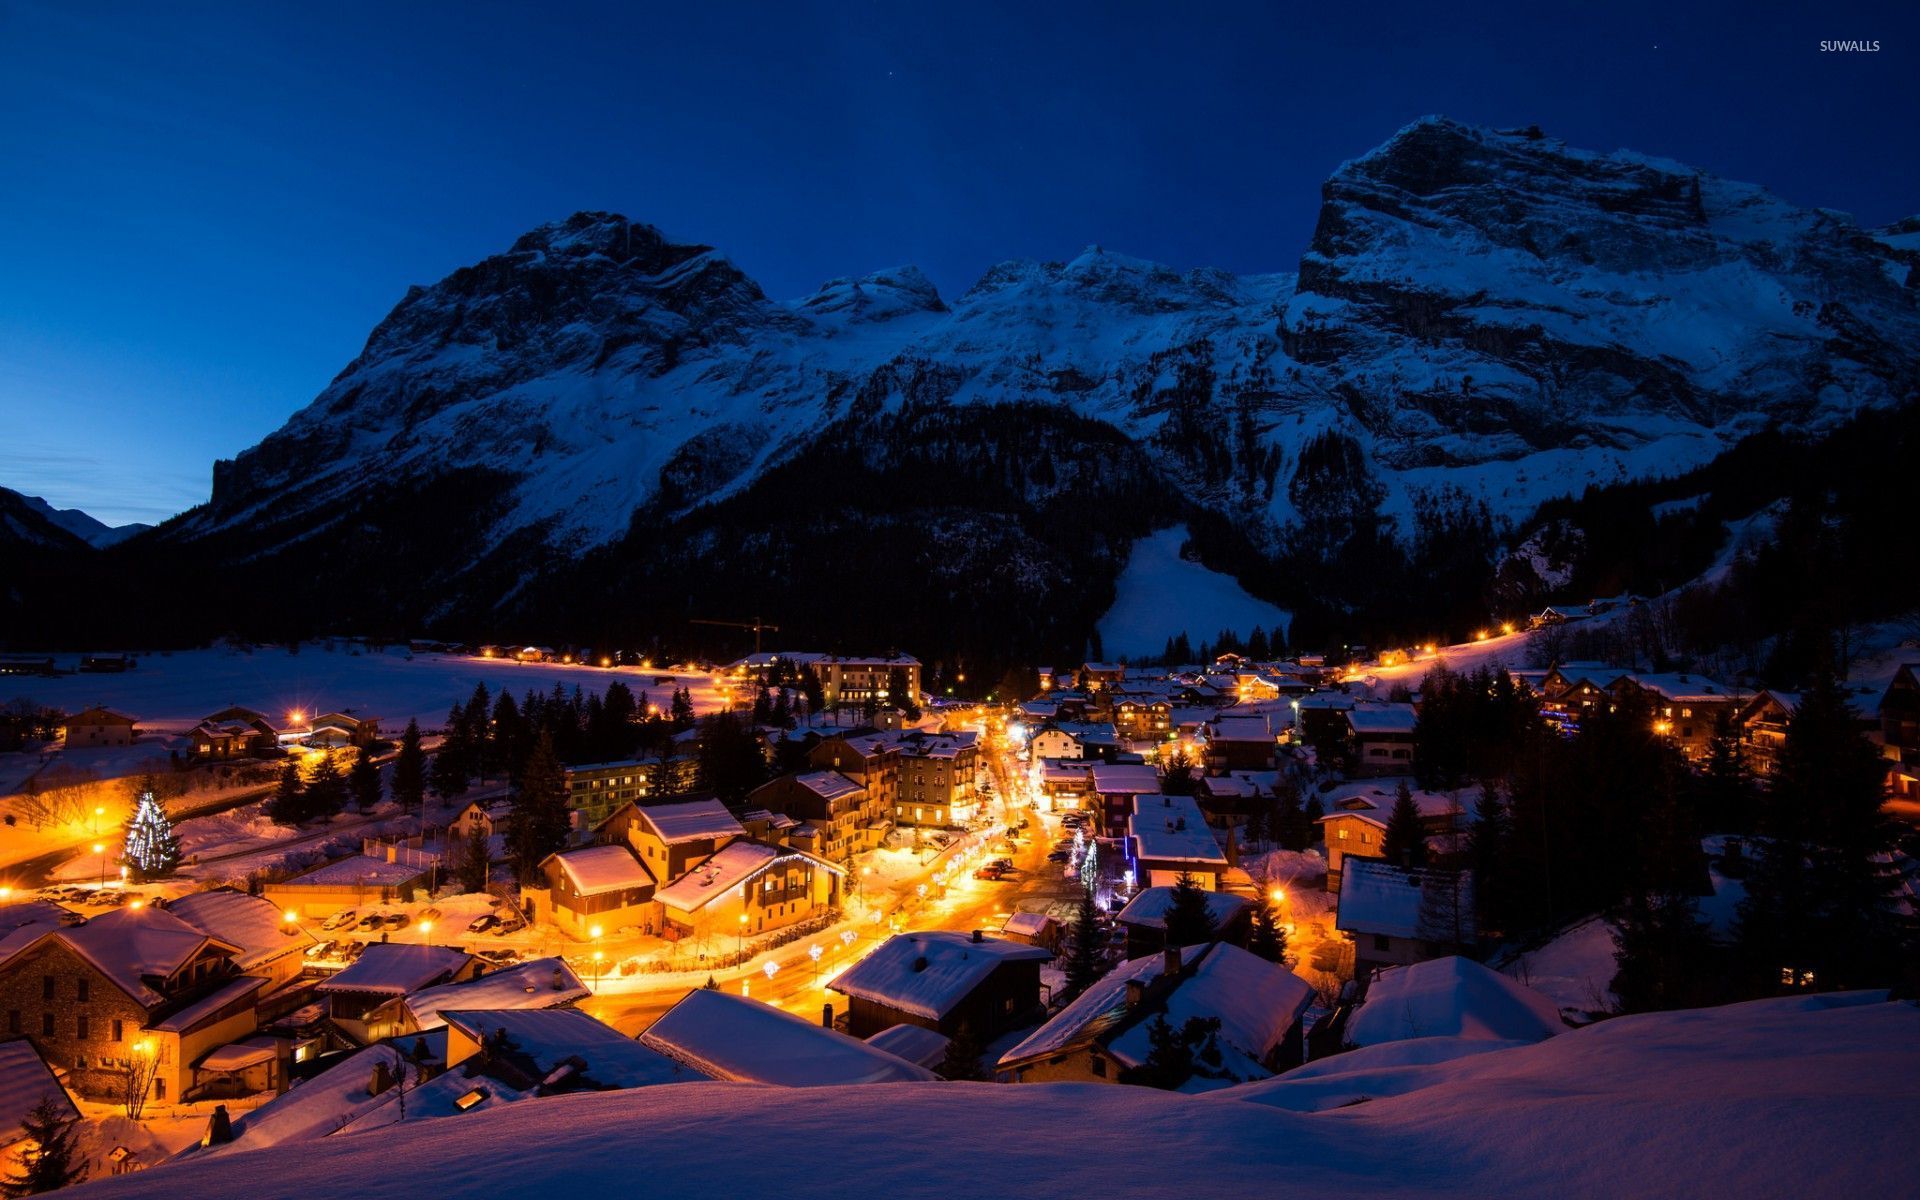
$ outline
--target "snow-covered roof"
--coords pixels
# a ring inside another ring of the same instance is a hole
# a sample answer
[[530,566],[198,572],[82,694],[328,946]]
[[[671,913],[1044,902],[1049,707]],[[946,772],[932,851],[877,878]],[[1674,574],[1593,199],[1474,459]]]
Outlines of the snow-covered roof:
[[1567,1030],[1556,1006],[1550,998],[1477,962],[1455,955],[1379,971],[1369,986],[1364,1002],[1353,1014],[1346,1028],[1347,1041],[1362,1046],[1404,1039],[1435,1037],[1471,1037],[1507,1041],[1537,1041]]
[[670,844],[698,840],[743,836],[745,831],[738,821],[718,798],[670,804],[636,805],[637,810],[661,840]]
[[753,999],[715,990],[692,990],[639,1036],[641,1043],[714,1078],[727,1081],[772,1084],[787,1087],[816,1087],[852,1084],[926,1081],[935,1077],[924,1068],[861,1041]]
[[1274,740],[1275,734],[1272,721],[1266,713],[1237,713],[1229,711],[1220,713],[1208,722],[1206,731],[1209,741],[1224,742],[1231,741],[1270,742]]
[[1160,780],[1157,770],[1150,765],[1138,764],[1115,764],[1096,762],[1092,768],[1094,789],[1104,794],[1146,794],[1157,793],[1160,789]]
[[[1156,929],[1164,929],[1166,913],[1172,903],[1174,888],[1170,886],[1157,886],[1143,889],[1131,899],[1116,917],[1120,923]],[[1210,891],[1205,893],[1207,913],[1217,931],[1252,905],[1247,898],[1223,892]]]
[[38,899],[0,906],[0,964],[4,962],[15,953],[36,942],[43,936],[81,921],[80,917],[59,905]]
[[794,777],[794,782],[824,799],[830,801],[864,790],[860,784],[837,771],[829,770],[820,770],[799,774]]
[[184,1032],[190,1030],[222,1009],[263,989],[269,981],[265,978],[250,976],[241,976],[232,978],[210,991],[152,1021],[150,1028],[165,1032]]
[[1002,927],[1003,932],[1025,936],[1038,936],[1044,933],[1052,918],[1045,913],[1031,912],[1014,912],[1008,916]]
[[315,985],[316,992],[373,992],[400,996],[425,988],[465,968],[471,957],[464,952],[453,948],[410,943],[373,943],[349,966]]
[[897,934],[830,981],[829,989],[922,1017],[938,1020],[951,1011],[1003,963],[1021,961],[1050,962],[1054,954],[1045,948],[985,937],[977,941],[967,934],[944,930]]
[[949,1039],[938,1032],[923,1026],[908,1024],[897,1024],[872,1035],[865,1040],[869,1045],[930,1070],[936,1069],[946,1056]]
[[844,875],[844,868],[819,857],[796,849],[774,846],[744,838],[728,844],[669,885],[656,891],[655,899],[670,908],[685,912],[691,912],[727,895],[735,888],[750,881],[765,870],[782,861],[800,859],[818,868]]
[[0,1042],[0,1148],[10,1146],[22,1137],[22,1121],[43,1098],[51,1099],[64,1115],[75,1118],[79,1115],[69,1096],[30,1040],[25,1037]]
[[221,1072],[237,1071],[273,1060],[278,1056],[280,1043],[275,1037],[257,1035],[225,1044],[210,1051],[195,1065],[199,1069]]
[[1735,697],[1725,686],[1700,676],[1681,673],[1626,673],[1622,677],[1672,703],[1706,703],[1731,700]]
[[1226,864],[1226,856],[1197,803],[1190,796],[1145,795],[1136,797],[1128,828],[1136,858],[1204,864]]
[[53,934],[115,983],[117,987],[148,1008],[161,1004],[165,998],[145,981],[167,979],[209,943],[235,954],[240,948],[210,936],[170,913],[152,906],[119,908],[75,926],[62,929]]
[[495,1010],[556,1008],[571,1005],[592,993],[561,957],[547,957],[511,965],[470,980],[427,988],[408,996],[405,1005],[419,1030],[435,1029],[445,1024],[442,1012],[453,1009]]
[[[1005,1052],[998,1061],[1003,1070],[1019,1063],[1051,1057],[1117,1026],[1127,1018],[1127,985],[1132,982],[1149,983],[1161,976],[1165,960],[1164,954],[1152,954],[1121,963],[1099,979],[1027,1037]],[[1183,964],[1194,962],[1206,947],[1189,946],[1180,951]]]
[[1417,713],[1411,704],[1393,703],[1394,704],[1356,706],[1347,711],[1346,718],[1349,726],[1357,734],[1411,734],[1417,722]]
[[447,1024],[476,1041],[503,1031],[516,1052],[530,1058],[540,1072],[548,1075],[574,1056],[585,1061],[584,1074],[594,1082],[607,1087],[623,1089],[671,1083],[695,1082],[713,1077],[672,1059],[626,1036],[577,1008],[520,1009],[447,1009],[440,1011]]
[[546,860],[558,865],[577,895],[590,896],[624,890],[653,887],[656,881],[650,870],[623,844],[611,844],[558,852]]
[[234,961],[243,970],[249,970],[289,952],[298,952],[315,943],[315,937],[298,923],[286,923],[280,908],[265,900],[228,887],[188,895],[170,901],[165,910],[206,934],[241,948]]
[[[1268,1077],[1263,1061],[1314,1000],[1313,987],[1286,967],[1227,943],[1214,943],[1195,960],[1190,958],[1176,987],[1164,999],[1164,1019],[1176,1029],[1192,1018],[1216,1018],[1221,1021],[1218,1038],[1223,1055],[1222,1069],[1240,1081]],[[1144,1064],[1150,1052],[1150,1021],[1140,1019],[1107,1041],[1108,1052],[1130,1067]]]
[[[1451,884],[1446,874],[1401,867],[1380,859],[1348,856],[1344,859],[1335,926],[1342,931],[1405,937],[1422,937],[1424,899],[1429,881]],[[1471,877],[1463,871],[1460,876],[1459,918],[1465,932],[1472,933]]]
[[305,886],[337,887],[358,886],[394,886],[423,877],[426,868],[360,854],[356,854],[332,861],[272,886],[278,888]]

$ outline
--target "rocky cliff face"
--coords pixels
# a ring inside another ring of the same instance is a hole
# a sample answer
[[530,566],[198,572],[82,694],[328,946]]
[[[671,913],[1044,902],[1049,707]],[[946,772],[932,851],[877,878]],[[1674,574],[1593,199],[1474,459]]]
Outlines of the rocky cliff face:
[[[1761,190],[1636,154],[1579,152],[1534,131],[1494,132],[1435,118],[1418,121],[1328,180],[1315,237],[1295,276],[1178,271],[1093,247],[1066,263],[1004,262],[951,302],[911,266],[832,281],[807,298],[775,302],[720,254],[610,213],[584,213],[525,235],[508,251],[407,295],[324,393],[259,446],[218,467],[213,502],[166,527],[159,541],[203,546],[231,540],[253,559],[338,534],[375,532],[402,554],[389,506],[411,488],[446,480],[437,501],[467,513],[471,545],[419,547],[455,608],[494,608],[594,546],[679,545],[700,510],[762,496],[775,480],[833,495],[836,479],[807,477],[825,439],[922,436],[929,411],[1010,404],[1062,414],[1060,462],[1081,462],[1095,426],[1141,457],[1159,489],[1241,531],[1255,551],[1281,549],[1300,520],[1302,450],[1336,434],[1365,477],[1356,487],[1406,537],[1415,511],[1437,494],[1483,498],[1496,517],[1521,518],[1543,499],[1600,482],[1687,469],[1765,424],[1819,429],[1853,411],[1910,396],[1920,375],[1920,236],[1904,226],[1869,232],[1839,214],[1799,209]],[[1051,453],[1044,471],[1026,446],[994,444],[956,469],[968,487],[1007,485],[1027,521],[1063,488]],[[1134,523],[1161,519],[1157,500]],[[964,510],[974,496],[939,498]]]

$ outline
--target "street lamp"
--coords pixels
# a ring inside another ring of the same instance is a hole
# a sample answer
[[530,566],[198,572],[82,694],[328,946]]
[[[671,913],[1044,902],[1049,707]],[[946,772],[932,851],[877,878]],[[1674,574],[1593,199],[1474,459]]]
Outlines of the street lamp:
[[738,944],[737,953],[743,965],[745,960],[744,951],[744,939],[749,918],[744,911],[738,915]]
[[99,823],[100,819],[105,813],[104,806],[96,805],[94,811],[93,836],[98,837]]
[[431,920],[423,920],[420,925],[420,929],[426,945],[431,946],[432,944],[431,935],[433,924]]
[[822,946],[816,943],[809,946],[808,953],[813,965],[815,985],[819,983],[819,965],[823,951]]
[[597,994],[601,974],[604,955],[601,950],[595,949],[591,956],[593,964],[593,991]]
[[99,888],[104,888],[106,866],[105,859],[105,847],[103,843],[96,842],[92,846],[92,851],[99,856]]

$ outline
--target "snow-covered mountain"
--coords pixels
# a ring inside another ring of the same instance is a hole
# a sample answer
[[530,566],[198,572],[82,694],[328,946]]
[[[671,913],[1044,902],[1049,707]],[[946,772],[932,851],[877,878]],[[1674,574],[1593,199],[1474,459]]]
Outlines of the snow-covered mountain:
[[[1021,602],[1070,575],[1096,618],[1134,538],[1182,520],[1234,531],[1236,554],[1264,557],[1372,508],[1406,539],[1434,500],[1484,499],[1496,520],[1524,518],[1541,500],[1601,482],[1686,470],[1768,424],[1817,432],[1860,410],[1913,395],[1920,359],[1920,220],[1877,230],[1661,159],[1575,150],[1534,130],[1492,131],[1427,117],[1335,172],[1325,185],[1317,229],[1296,273],[1248,276],[1164,267],[1093,246],[1066,262],[1003,262],[951,300],[912,266],[835,280],[799,300],[775,301],[721,253],[610,213],[583,213],[526,234],[507,251],[405,295],[339,377],[279,431],[216,470],[212,502],[161,528],[156,543],[250,563],[362,544],[421,562],[413,594],[386,579],[374,611],[503,613],[546,585],[575,603],[588,587],[554,582],[604,545],[624,567],[598,566],[595,587],[721,604],[679,584],[745,546],[796,587],[818,544],[866,524],[899,525],[895,567],[945,596],[951,575],[996,572],[1002,599]],[[1122,515],[1081,540],[1033,515],[1049,506]],[[856,472],[842,509],[802,515],[783,498],[832,496]],[[1062,566],[1087,545],[1096,563],[1086,571]]]

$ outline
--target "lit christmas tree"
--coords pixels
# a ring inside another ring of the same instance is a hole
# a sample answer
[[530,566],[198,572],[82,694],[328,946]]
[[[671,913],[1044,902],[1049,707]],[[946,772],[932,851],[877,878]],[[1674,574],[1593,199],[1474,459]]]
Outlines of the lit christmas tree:
[[134,879],[143,882],[170,876],[178,866],[181,856],[179,844],[164,810],[151,791],[142,792],[136,811],[128,825],[124,850],[124,859]]
[[1070,854],[1069,866],[1078,869],[1085,853],[1087,843],[1082,831],[1076,827]]
[[1095,890],[1099,879],[1098,856],[1098,843],[1089,843],[1080,864],[1080,879],[1084,887],[1090,892]]

